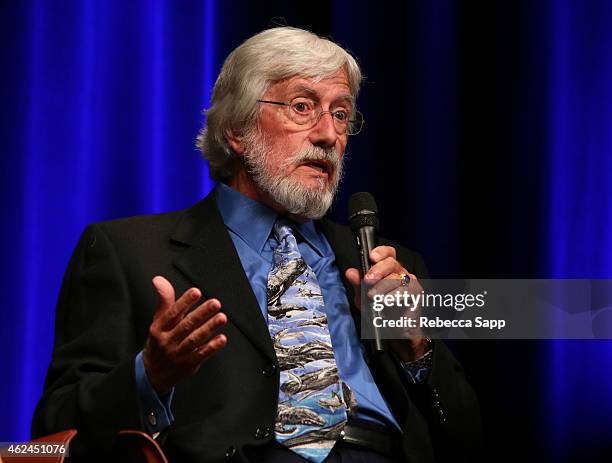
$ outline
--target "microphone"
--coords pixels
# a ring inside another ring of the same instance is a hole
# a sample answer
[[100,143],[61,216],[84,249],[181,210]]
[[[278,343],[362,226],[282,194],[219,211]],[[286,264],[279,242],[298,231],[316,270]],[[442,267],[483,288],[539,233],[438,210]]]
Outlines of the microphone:
[[[358,250],[359,248],[362,276],[368,272],[371,267],[369,256],[370,251],[376,247],[378,242],[378,229],[379,225],[378,214],[378,210],[373,196],[367,192],[359,192],[352,195],[349,200],[349,217],[348,219],[350,227],[356,239]],[[377,351],[383,351],[384,349],[381,333],[379,328],[370,323],[374,331],[373,348]],[[374,311],[371,304],[368,304],[368,312],[369,322],[374,318]]]

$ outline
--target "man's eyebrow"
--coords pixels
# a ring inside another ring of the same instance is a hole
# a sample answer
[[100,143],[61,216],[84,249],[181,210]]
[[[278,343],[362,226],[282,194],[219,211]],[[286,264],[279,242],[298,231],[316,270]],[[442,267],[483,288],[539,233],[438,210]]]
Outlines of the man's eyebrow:
[[[305,94],[314,99],[320,99],[319,93],[315,90],[308,86],[303,84],[296,84],[296,85],[288,89],[290,95],[291,94],[300,93]],[[338,95],[334,100],[334,103],[341,102],[347,102],[354,105],[354,97],[349,93]]]
[[347,94],[342,94],[335,98],[334,101],[335,103],[340,102],[347,102],[353,105],[355,100],[353,96],[349,93],[345,93]]
[[297,93],[302,93],[306,94],[311,97],[315,98],[319,98],[319,94],[315,90],[308,86],[303,84],[295,84],[297,85],[291,87],[288,89],[290,94]]

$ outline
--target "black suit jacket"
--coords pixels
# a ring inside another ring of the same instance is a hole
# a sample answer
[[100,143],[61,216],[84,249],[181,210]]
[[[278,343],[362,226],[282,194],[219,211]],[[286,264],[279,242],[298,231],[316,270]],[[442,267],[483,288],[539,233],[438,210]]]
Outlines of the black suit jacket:
[[[204,298],[214,297],[220,300],[229,320],[223,331],[228,337],[227,347],[203,363],[196,375],[176,386],[172,407],[176,422],[157,438],[172,461],[189,462],[248,461],[251,451],[273,439],[279,384],[278,366],[269,331],[212,195],[185,211],[115,220],[89,226],[82,235],[67,269],[57,307],[54,351],[43,394],[33,418],[33,437],[75,427],[80,431],[71,449],[73,459],[83,454],[90,461],[105,454],[111,447],[117,431],[128,428],[144,430],[135,386],[134,357],[143,348],[157,303],[151,280],[154,275],[163,275],[172,283],[178,296],[192,286],[200,287]],[[426,383],[413,385],[407,383],[396,360],[388,354],[369,355],[368,361],[377,385],[404,431],[403,446],[407,461],[420,462],[474,460],[481,448],[481,427],[477,401],[457,362],[443,344],[438,342],[434,348],[434,364]],[[324,219],[317,223],[334,249],[340,271],[359,265],[357,250],[350,229]],[[419,277],[426,277],[426,269],[418,254],[397,246],[399,262]],[[353,288],[344,280],[352,304]]]

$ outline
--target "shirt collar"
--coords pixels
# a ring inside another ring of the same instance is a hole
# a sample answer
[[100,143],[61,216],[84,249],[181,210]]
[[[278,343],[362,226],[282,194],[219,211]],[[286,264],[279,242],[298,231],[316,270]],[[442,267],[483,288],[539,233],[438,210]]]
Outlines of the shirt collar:
[[317,231],[314,220],[310,220],[304,223],[296,223],[295,227],[302,236],[315,251],[322,257],[324,256],[324,247],[322,235],[321,233]]
[[[226,226],[235,233],[253,249],[260,253],[269,237],[273,226],[278,217],[277,212],[267,206],[252,199],[242,194],[220,181],[216,187],[216,203]],[[325,247],[321,233],[317,231],[314,221],[310,220],[303,223],[290,222],[299,233],[319,255],[324,256]]]
[[216,190],[216,202],[224,222],[227,227],[235,233],[253,249],[260,253],[270,234],[273,225],[276,220],[278,215],[275,211],[263,204],[255,201],[240,193],[223,183],[218,183]]

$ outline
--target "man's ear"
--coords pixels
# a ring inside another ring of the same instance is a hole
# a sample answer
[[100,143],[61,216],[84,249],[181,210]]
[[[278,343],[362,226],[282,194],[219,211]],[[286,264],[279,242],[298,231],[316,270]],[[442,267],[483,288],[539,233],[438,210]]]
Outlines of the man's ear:
[[232,151],[238,155],[242,155],[244,153],[245,149],[244,143],[242,137],[236,134],[231,130],[225,130],[225,136],[226,140]]

